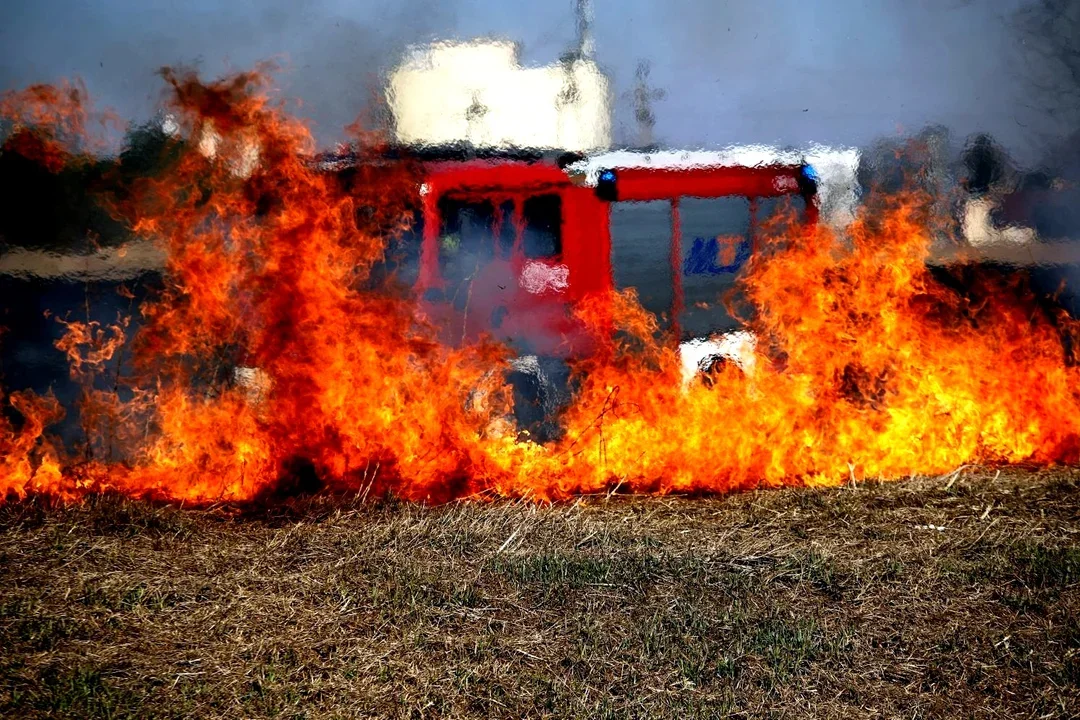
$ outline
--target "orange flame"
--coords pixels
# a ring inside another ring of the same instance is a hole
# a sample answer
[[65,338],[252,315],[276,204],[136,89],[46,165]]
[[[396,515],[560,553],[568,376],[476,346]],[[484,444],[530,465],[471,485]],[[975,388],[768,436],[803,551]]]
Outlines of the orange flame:
[[[597,352],[574,367],[582,384],[564,420],[565,439],[546,446],[520,442],[503,425],[512,400],[501,374],[509,351],[489,342],[454,349],[441,343],[408,294],[391,286],[367,289],[370,272],[385,250],[386,230],[405,225],[416,180],[407,164],[366,167],[352,186],[310,168],[300,159],[314,146],[306,128],[265,99],[266,75],[256,72],[205,85],[192,74],[166,70],[172,110],[187,142],[169,172],[134,186],[122,206],[137,231],[162,243],[168,254],[165,290],[139,310],[144,323],[131,341],[135,377],[100,374],[126,346],[126,323],[106,327],[70,321],[59,345],[85,386],[79,412],[89,438],[84,462],[63,457],[43,433],[63,412],[54,398],[13,392],[0,419],[0,494],[45,492],[68,498],[104,489],[190,502],[245,501],[273,492],[283,480],[318,479],[331,489],[390,491],[407,498],[442,500],[485,493],[553,500],[618,487],[641,492],[721,492],[764,484],[840,484],[850,479],[945,471],[966,463],[1076,463],[1080,452],[1080,406],[1076,369],[1066,351],[1076,336],[1076,320],[1043,307],[1020,280],[975,273],[958,292],[934,278],[926,266],[930,237],[920,198],[907,197],[857,220],[845,236],[776,221],[741,281],[757,338],[753,367],[723,366],[708,379],[683,386],[677,350],[655,339],[656,320],[639,307],[632,292],[587,299],[576,310],[601,341]],[[234,381],[229,369],[257,368],[258,392]]]

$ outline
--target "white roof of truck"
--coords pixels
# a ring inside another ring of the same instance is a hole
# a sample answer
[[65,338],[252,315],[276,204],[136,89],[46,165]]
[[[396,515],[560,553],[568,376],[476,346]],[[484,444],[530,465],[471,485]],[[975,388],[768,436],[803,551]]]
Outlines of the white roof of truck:
[[766,145],[734,145],[716,150],[666,150],[654,152],[642,152],[627,150],[620,150],[593,155],[566,168],[569,173],[584,174],[586,185],[594,186],[601,171],[607,169],[636,168],[676,169],[694,167],[716,167],[720,166],[751,167],[780,164],[797,165],[805,161],[814,167],[820,174],[824,167],[839,165],[853,172],[858,164],[859,152],[856,148],[834,147],[815,145],[804,148],[784,149]]
[[834,147],[815,144],[800,148],[782,148],[766,145],[733,145],[717,150],[668,150],[649,153],[623,150],[597,154],[567,166],[566,171],[573,175],[584,175],[585,186],[595,186],[601,171],[610,169],[641,168],[675,169],[699,167],[755,167],[771,165],[798,165],[805,162],[813,167],[818,177],[818,196],[824,221],[837,228],[846,226],[854,217],[859,198],[857,175],[861,151],[852,147]]

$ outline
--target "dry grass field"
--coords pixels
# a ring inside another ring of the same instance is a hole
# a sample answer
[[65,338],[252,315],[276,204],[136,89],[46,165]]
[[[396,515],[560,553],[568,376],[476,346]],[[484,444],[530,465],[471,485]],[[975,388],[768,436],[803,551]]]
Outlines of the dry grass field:
[[557,717],[562,718],[833,717],[1069,717],[1080,713],[1080,471],[967,470],[945,477],[832,489],[771,490],[718,498],[590,497],[551,507],[505,502],[455,504],[441,507],[317,498],[259,510],[237,508],[177,509],[104,496],[69,508],[30,499],[0,507],[0,714],[11,717],[132,718],[171,717]]

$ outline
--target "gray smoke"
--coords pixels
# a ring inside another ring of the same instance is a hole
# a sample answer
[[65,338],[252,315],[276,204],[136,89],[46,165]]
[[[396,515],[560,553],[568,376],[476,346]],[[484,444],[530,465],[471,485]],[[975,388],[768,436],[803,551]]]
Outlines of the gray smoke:
[[301,100],[299,114],[312,122],[318,140],[326,145],[344,138],[342,128],[354,121],[380,87],[379,78],[408,44],[427,41],[455,24],[454,3],[441,0],[404,0],[392,3],[348,3],[331,0],[270,0],[266,2],[213,2],[202,0],[187,3],[117,0],[89,3],[72,0],[17,1],[0,12],[0,91],[77,76],[83,77],[97,106],[113,108],[126,120],[140,122],[150,118],[165,86],[155,72],[164,65],[193,65],[210,77],[248,68],[263,60],[277,60],[283,67],[278,84],[282,98]]
[[[1023,1],[915,0],[908,2],[765,0],[755,3],[713,0],[596,0],[594,28],[597,60],[612,74],[620,102],[618,122],[634,130],[632,91],[639,61],[651,62],[650,82],[667,94],[654,104],[656,142],[673,146],[724,146],[734,143],[762,142],[800,145],[809,141],[853,146],[939,122],[961,137],[982,129],[1032,161],[1037,151],[1028,135],[1041,110],[1025,108],[1027,76],[1015,50],[1015,14]],[[81,74],[95,97],[127,118],[147,118],[162,86],[154,72],[160,65],[199,62],[208,76],[277,56],[288,64],[281,82],[283,94],[304,101],[302,113],[316,123],[319,140],[328,143],[342,138],[341,128],[362,112],[379,77],[406,45],[436,38],[507,37],[522,42],[525,63],[552,62],[574,44],[574,2],[569,0],[521,5],[497,1],[411,0],[390,3],[371,0],[290,0],[166,3],[159,0],[103,0],[94,4],[73,0],[11,0],[0,14],[0,89]]]

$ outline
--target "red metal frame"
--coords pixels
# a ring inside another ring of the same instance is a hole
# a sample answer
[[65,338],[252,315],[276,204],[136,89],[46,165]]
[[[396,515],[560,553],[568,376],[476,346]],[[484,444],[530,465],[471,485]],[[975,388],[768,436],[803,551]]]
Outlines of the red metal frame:
[[695,197],[711,198],[729,196],[760,197],[774,197],[799,193],[801,166],[729,166],[674,168],[635,168],[617,169],[618,201],[638,201]]
[[[552,161],[503,160],[443,161],[424,164],[423,229],[420,273],[416,289],[423,291],[444,286],[438,259],[441,222],[439,199],[446,196],[467,200],[489,200],[497,207],[496,224],[503,223],[501,204],[512,201],[516,236],[511,261],[515,274],[520,273],[526,261],[522,249],[523,226],[522,207],[527,198],[551,193],[560,197],[562,254],[555,260],[569,270],[569,287],[558,297],[532,296],[515,288],[511,304],[518,309],[543,306],[552,309],[613,288],[611,261],[610,202],[599,197],[595,189],[572,181],[569,175]],[[729,196],[746,196],[751,202],[751,240],[756,230],[756,198],[801,194],[801,166],[733,167],[732,166],[680,168],[616,168],[617,201],[670,200],[672,213],[671,251],[670,256],[674,284],[673,324],[676,328],[683,302],[681,276],[681,231],[679,199],[683,197],[715,198]],[[568,320],[553,330],[562,337],[565,350],[573,354],[582,350],[582,342]],[[808,201],[803,220],[810,225],[818,221],[817,203]]]

